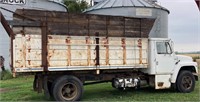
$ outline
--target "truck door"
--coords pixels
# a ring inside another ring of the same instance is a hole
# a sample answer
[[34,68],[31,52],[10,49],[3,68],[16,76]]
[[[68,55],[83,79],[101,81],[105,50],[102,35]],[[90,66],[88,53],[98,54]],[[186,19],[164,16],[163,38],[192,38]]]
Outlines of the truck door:
[[160,41],[156,42],[156,52],[155,50],[156,54],[156,74],[162,74],[164,75],[169,74],[171,73],[173,69],[175,64],[174,53],[173,54],[172,49],[168,41]]

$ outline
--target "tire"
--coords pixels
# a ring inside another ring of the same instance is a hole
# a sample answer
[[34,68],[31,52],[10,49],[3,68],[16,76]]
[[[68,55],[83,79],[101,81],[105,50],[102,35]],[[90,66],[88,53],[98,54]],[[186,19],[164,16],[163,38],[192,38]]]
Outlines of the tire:
[[190,71],[181,71],[179,75],[178,76],[176,83],[176,87],[177,91],[184,93],[188,93],[193,91],[195,86],[195,79],[193,75]]
[[79,101],[81,98],[83,91],[83,85],[81,81],[76,77],[72,76],[66,76],[68,75],[64,76],[63,76],[57,79],[53,88],[53,96],[56,101]]

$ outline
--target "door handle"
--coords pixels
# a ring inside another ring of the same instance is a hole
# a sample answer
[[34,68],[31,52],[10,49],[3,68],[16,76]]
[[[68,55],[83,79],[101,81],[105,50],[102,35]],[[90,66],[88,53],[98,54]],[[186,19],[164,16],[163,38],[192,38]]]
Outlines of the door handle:
[[157,60],[156,63],[157,66],[159,64]]

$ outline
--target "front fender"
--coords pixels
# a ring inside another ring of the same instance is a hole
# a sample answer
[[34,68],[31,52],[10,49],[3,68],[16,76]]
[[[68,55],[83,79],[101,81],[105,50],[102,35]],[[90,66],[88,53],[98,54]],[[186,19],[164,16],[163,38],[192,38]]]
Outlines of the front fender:
[[[172,72],[171,81],[171,83],[175,83],[177,78],[180,71],[181,70],[183,69],[181,68],[187,68],[185,67],[191,68],[191,67],[195,68],[195,72],[198,73],[197,63],[195,62],[181,62],[177,64]],[[190,69],[189,71],[191,71]]]

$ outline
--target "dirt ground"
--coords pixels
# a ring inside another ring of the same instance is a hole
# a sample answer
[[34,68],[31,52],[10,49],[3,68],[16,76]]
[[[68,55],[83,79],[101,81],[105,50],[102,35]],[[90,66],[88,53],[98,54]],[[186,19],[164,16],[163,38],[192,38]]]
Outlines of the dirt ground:
[[11,88],[13,89],[7,88],[0,88],[0,94],[6,92],[13,91],[17,89],[18,88]]

